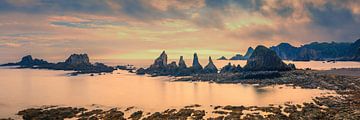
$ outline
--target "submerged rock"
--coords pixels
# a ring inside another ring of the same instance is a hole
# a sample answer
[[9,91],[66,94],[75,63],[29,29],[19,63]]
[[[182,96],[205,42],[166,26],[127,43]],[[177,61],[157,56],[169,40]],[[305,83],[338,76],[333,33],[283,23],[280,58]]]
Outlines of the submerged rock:
[[203,73],[217,73],[218,71],[217,67],[215,66],[210,56],[209,58],[209,63],[205,66],[203,71],[205,72]]
[[244,68],[244,69],[248,71],[281,71],[292,70],[290,69],[292,68],[285,64],[275,52],[265,47],[260,45],[261,46],[257,46],[256,48],[249,59],[248,58],[247,63]]
[[192,66],[192,71],[195,73],[200,73],[201,72],[203,68],[199,62],[198,58],[197,53],[194,53],[194,56]]

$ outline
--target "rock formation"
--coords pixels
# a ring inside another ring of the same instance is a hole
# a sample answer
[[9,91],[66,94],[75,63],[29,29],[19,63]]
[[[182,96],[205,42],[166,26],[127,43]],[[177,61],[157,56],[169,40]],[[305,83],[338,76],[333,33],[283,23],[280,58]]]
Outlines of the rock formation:
[[327,60],[348,61],[352,61],[354,57],[354,54],[356,54],[357,50],[360,46],[360,39],[358,39],[358,40],[352,43],[347,43],[343,42],[339,43],[335,42],[313,42],[309,44],[305,44],[300,46],[301,47],[295,47],[291,45],[288,43],[280,43],[279,45],[270,47],[270,49],[276,52],[276,53],[281,59],[286,60],[300,61],[321,60]]
[[260,45],[261,46],[257,46],[250,58],[247,60],[247,64],[245,65],[244,69],[248,71],[282,71],[291,70],[291,68],[283,62],[277,54],[273,51],[265,47]]
[[192,64],[192,68],[191,68],[194,73],[200,73],[201,72],[203,68],[199,62],[198,58],[197,53],[194,53],[193,63]]
[[216,60],[226,60],[228,59],[224,56],[221,56],[221,57]]
[[245,60],[244,56],[240,54],[236,54],[236,55],[229,59],[232,60]]
[[244,59],[247,59],[245,60],[249,59],[252,54],[254,50],[252,47],[249,47],[245,55],[244,54]]
[[240,65],[234,66],[236,65],[231,65],[231,63],[229,63],[223,67],[220,71],[220,73],[235,73],[242,72],[242,69]]
[[146,71],[144,68],[140,68],[136,70],[136,74],[141,75],[143,75],[147,72]]
[[175,75],[178,69],[178,67],[175,61],[171,62],[171,63],[167,65],[167,69],[166,72],[167,72],[171,75]]
[[155,59],[154,63],[150,66],[150,69],[165,69],[167,65],[167,53],[166,55],[165,51],[163,51],[160,56],[156,59]]
[[72,54],[67,60],[66,58],[65,64],[72,65],[74,66],[82,64],[86,65],[90,65],[91,64],[89,58],[87,54]]
[[33,59],[32,56],[28,55],[23,57],[20,62],[15,63],[11,63],[0,65],[3,66],[13,66],[18,65],[22,68],[32,68],[43,69],[62,70],[72,70],[77,72],[75,73],[92,73],[107,72],[111,72],[115,69],[104,64],[100,63],[91,64],[89,61],[89,57],[85,54],[73,54],[64,62],[52,63],[48,63],[47,61],[40,59]]
[[153,75],[166,75],[170,74],[168,70],[167,59],[167,55],[165,51],[163,51],[158,58],[156,58],[153,64],[148,68],[146,70],[147,73]]
[[186,69],[187,67],[187,66],[183,58],[183,56],[180,56],[179,63],[179,69]]
[[176,74],[175,72],[175,76],[187,76],[192,74],[191,71],[187,66],[183,58],[183,56],[180,56],[179,63],[179,64]]
[[206,73],[217,73],[218,71],[217,67],[215,66],[210,56],[209,58],[209,62],[204,68],[203,72]]

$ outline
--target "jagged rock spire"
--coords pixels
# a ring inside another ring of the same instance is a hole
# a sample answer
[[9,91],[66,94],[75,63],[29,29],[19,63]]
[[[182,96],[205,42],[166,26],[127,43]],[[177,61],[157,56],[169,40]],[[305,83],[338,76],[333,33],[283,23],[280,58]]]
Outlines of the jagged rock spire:
[[187,68],[187,66],[183,58],[183,56],[180,56],[179,63],[179,69],[183,69]]
[[156,60],[155,58],[154,64],[150,67],[155,68],[165,68],[167,65],[167,55],[165,51],[164,50]]
[[210,56],[209,57],[209,62],[204,68],[204,72],[207,73],[217,73],[218,71],[217,67],[215,66]]
[[194,56],[192,66],[193,71],[196,73],[200,72],[203,68],[199,62],[198,58],[197,53],[194,53]]

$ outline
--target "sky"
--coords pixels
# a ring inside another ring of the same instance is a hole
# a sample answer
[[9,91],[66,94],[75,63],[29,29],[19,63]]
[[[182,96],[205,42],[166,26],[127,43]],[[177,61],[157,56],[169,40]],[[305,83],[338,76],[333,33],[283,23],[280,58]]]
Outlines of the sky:
[[53,60],[63,60],[73,53],[88,53],[92,59],[152,59],[156,57],[165,49],[170,58],[178,58],[181,54],[187,59],[191,59],[194,52],[198,53],[200,58],[225,56],[230,57],[237,53],[245,54],[248,47],[255,47],[261,44],[269,47],[283,42],[287,42],[295,46],[299,46],[306,43],[315,42],[352,42],[360,38],[360,0],[0,0],[0,62],[17,60],[22,56],[30,54],[38,58]]

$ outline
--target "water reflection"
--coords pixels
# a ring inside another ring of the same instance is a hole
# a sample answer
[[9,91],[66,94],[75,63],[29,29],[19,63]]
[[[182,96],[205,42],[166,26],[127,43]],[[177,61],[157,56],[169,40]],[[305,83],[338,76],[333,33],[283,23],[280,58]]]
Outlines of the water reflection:
[[86,106],[96,104],[108,106],[124,107],[135,106],[150,111],[161,111],[173,107],[180,107],[195,104],[200,104],[204,106],[217,105],[244,105],[248,106],[253,105],[262,106],[270,104],[281,104],[289,101],[299,103],[307,101],[311,101],[312,97],[317,96],[327,91],[303,89],[294,89],[290,87],[281,86],[284,88],[275,87],[257,88],[249,85],[233,84],[221,84],[202,82],[171,82],[169,77],[156,77],[140,76],[128,73],[125,71],[116,71],[112,74],[89,76],[90,75],[70,76],[66,76],[67,72],[61,71],[44,70],[22,69],[12,69],[0,68],[0,88],[3,88],[0,92],[0,117],[7,117],[13,114],[17,111],[21,109],[35,106],[48,105]]

